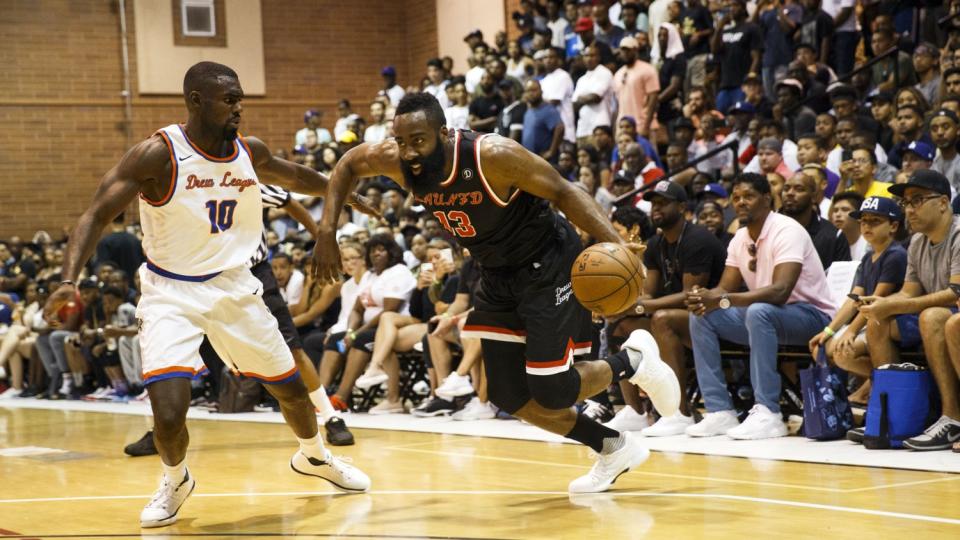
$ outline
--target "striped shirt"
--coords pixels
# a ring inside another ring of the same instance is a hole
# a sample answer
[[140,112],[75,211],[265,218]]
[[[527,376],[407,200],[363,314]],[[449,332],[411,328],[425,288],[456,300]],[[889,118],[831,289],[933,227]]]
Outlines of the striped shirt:
[[263,209],[263,229],[261,235],[261,242],[255,254],[249,262],[249,266],[252,267],[267,259],[269,253],[266,238],[266,234],[269,224],[268,214],[270,209],[285,207],[289,202],[291,197],[290,192],[280,187],[259,183],[261,198]]

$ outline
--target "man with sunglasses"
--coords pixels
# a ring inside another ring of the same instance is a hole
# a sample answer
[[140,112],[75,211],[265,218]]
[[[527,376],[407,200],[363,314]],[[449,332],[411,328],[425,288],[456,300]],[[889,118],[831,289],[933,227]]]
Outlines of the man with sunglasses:
[[[787,430],[780,412],[781,379],[777,369],[777,352],[781,344],[804,345],[831,321],[835,310],[828,300],[830,296],[823,267],[812,240],[802,225],[787,216],[773,212],[773,199],[769,182],[763,175],[745,172],[735,178],[731,201],[743,228],[737,231],[727,250],[726,267],[717,287],[709,289],[695,287],[686,293],[686,305],[690,314],[690,329],[698,381],[708,413],[703,420],[685,430],[688,436],[702,437],[724,435],[737,439],[760,439],[786,436]],[[720,353],[720,339],[750,346],[750,376],[756,402],[745,421],[740,423],[728,391]]]
[[875,364],[898,362],[899,348],[913,348],[921,344],[942,400],[942,417],[922,434],[904,441],[904,446],[914,450],[944,450],[960,439],[960,403],[958,399],[958,373],[948,354],[945,329],[948,320],[957,310],[958,295],[949,285],[960,285],[960,222],[953,216],[950,205],[951,187],[946,177],[934,170],[920,170],[913,173],[908,182],[891,187],[890,192],[899,198],[910,229],[914,234],[909,247],[907,271],[901,292],[884,298],[862,296],[860,312],[867,316],[867,345]]

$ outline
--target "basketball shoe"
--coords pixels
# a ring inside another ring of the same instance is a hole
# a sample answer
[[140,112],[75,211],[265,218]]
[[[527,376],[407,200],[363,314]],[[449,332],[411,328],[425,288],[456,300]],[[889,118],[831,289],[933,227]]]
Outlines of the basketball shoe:
[[164,475],[160,486],[150,501],[142,511],[140,517],[141,527],[146,528],[160,527],[176,523],[178,511],[195,488],[196,482],[187,468],[181,481],[172,480]]
[[626,351],[635,372],[628,380],[644,390],[661,416],[670,417],[677,413],[679,409],[681,394],[680,384],[673,370],[661,359],[658,346],[652,335],[644,330],[634,330],[621,348]]
[[598,454],[596,462],[587,474],[576,479],[571,482],[568,489],[570,493],[594,493],[606,491],[621,475],[639,466],[648,459],[650,452],[631,432],[625,432],[621,434],[625,440],[623,447],[616,451],[606,454]]
[[346,459],[335,456],[326,448],[324,460],[308,457],[298,450],[291,459],[290,466],[293,471],[303,475],[319,477],[328,481],[338,489],[345,492],[366,492],[370,487],[371,481],[367,475],[347,462]]

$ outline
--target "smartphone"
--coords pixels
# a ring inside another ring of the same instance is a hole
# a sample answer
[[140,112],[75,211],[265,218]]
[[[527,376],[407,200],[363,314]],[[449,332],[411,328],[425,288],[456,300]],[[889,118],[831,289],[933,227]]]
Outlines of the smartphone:
[[420,265],[421,271],[422,272],[432,272],[434,269],[434,265],[429,262],[425,262]]
[[846,296],[859,304],[861,296],[855,293],[850,293]]
[[952,283],[948,284],[950,288],[959,299],[960,297],[960,284]]
[[454,261],[452,250],[451,248],[441,249],[441,258],[445,261],[450,262],[448,263],[453,263]]

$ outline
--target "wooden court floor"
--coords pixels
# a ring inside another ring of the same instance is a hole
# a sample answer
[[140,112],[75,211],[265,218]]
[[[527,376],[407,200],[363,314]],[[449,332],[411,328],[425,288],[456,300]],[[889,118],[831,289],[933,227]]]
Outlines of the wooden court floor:
[[[169,528],[140,530],[138,514],[155,488],[159,473],[158,457],[130,458],[123,455],[121,446],[138,438],[148,425],[146,418],[126,415],[0,408],[0,538],[228,538],[232,537],[375,538],[465,538],[476,539],[567,538],[603,539],[662,538],[760,539],[777,538],[896,538],[901,539],[960,538],[960,475],[688,455],[655,453],[641,469],[622,476],[611,493],[571,497],[566,492],[567,482],[589,469],[587,450],[571,445],[375,430],[357,430],[358,445],[335,451],[352,459],[374,479],[371,494],[335,495],[323,481],[295,475],[287,464],[296,447],[285,425],[191,420],[188,462],[199,486],[181,511],[179,522]],[[31,446],[61,449],[66,453],[11,457],[3,450]]]

